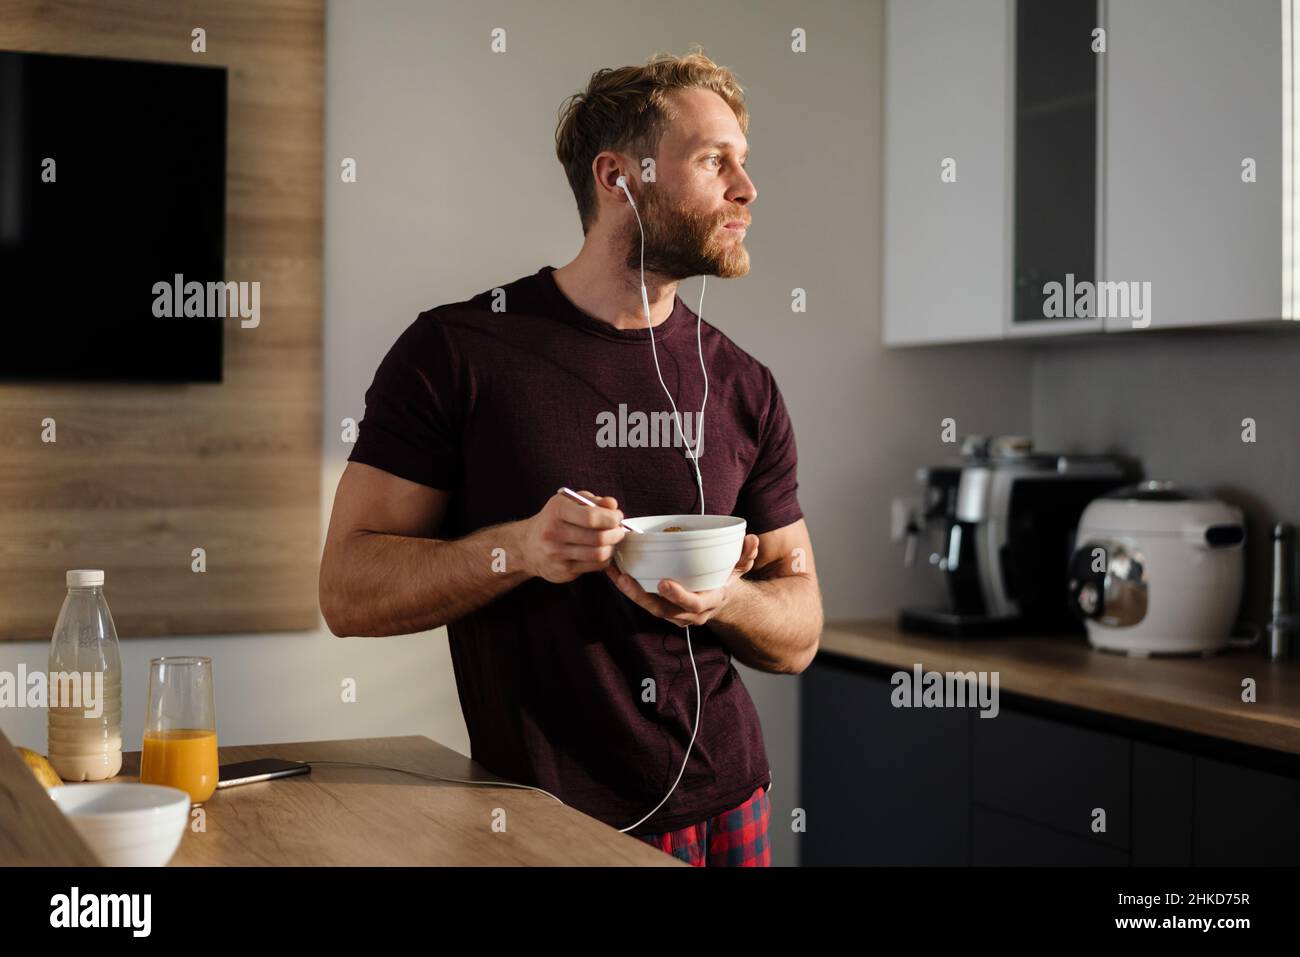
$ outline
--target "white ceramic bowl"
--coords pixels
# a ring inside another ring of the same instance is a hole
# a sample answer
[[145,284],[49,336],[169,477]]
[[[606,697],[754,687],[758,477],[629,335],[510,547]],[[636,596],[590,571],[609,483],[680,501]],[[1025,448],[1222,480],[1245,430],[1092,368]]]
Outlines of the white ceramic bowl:
[[[641,534],[628,532],[615,548],[614,559],[619,569],[633,578],[649,593],[656,593],[661,579],[673,579],[689,591],[698,592],[718,588],[725,584],[741,555],[746,529],[746,519],[730,516],[690,514],[637,517],[626,519],[628,525],[641,530]],[[682,532],[663,532],[664,527],[681,526]]]
[[48,792],[78,832],[106,866],[163,866],[169,861],[179,845],[189,821],[191,798],[187,792],[173,787],[137,783],[92,782],[69,784],[52,788]]

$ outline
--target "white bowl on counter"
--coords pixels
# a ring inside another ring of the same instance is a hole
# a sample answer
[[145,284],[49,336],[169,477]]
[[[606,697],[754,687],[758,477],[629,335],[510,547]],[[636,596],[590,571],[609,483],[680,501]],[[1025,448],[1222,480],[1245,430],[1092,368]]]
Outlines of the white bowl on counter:
[[[615,546],[614,559],[618,568],[636,580],[645,591],[656,594],[662,578],[672,579],[693,593],[723,587],[741,556],[747,523],[745,519],[732,516],[689,514],[638,517],[626,519],[627,524],[639,530],[640,534],[630,532]],[[664,528],[680,527],[683,531],[665,532]]]
[[179,845],[189,821],[191,798],[185,790],[165,786],[122,782],[91,782],[68,784],[51,788],[48,793],[91,849],[106,866],[165,866],[172,857]]

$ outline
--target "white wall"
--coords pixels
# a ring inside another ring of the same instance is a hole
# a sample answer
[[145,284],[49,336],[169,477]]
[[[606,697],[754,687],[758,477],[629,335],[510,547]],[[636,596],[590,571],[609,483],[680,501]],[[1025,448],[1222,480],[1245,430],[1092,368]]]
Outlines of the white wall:
[[[749,171],[759,191],[749,245],[753,271],[741,280],[710,282],[703,315],[775,372],[794,420],[800,457],[800,497],[812,534],[828,617],[891,616],[907,592],[898,548],[888,542],[888,500],[914,491],[913,472],[950,452],[938,442],[939,419],[954,415],[962,432],[1026,431],[1029,422],[1030,356],[1016,347],[985,346],[885,352],[880,344],[882,14],[878,0],[815,3],[711,2],[426,3],[415,0],[329,1],[327,24],[325,393],[322,533],[348,448],[339,439],[339,420],[362,417],[364,392],[383,353],[420,311],[570,260],[582,243],[577,212],[552,146],[557,109],[599,67],[642,62],[655,51],[684,53],[692,42],[739,74],[751,111]],[[314,633],[123,641],[127,742],[139,747],[147,658],[161,654],[204,653],[216,658],[220,739],[227,744],[420,733],[468,754],[444,631],[398,638],[337,640],[322,628]],[[798,806],[798,679],[741,670],[762,718],[773,775],[773,862],[795,864],[798,838],[789,829],[791,808]],[[0,711],[0,725],[18,743],[44,748],[43,715]],[[0,644],[0,670],[44,664],[44,644]],[[359,681],[359,703],[339,703],[339,682],[350,675]],[[342,157],[358,160],[358,183],[338,182]],[[489,31],[507,29],[507,53],[489,53]],[[807,289],[809,312],[790,312],[792,288]],[[807,30],[808,53],[789,52],[794,28]],[[692,309],[698,304],[698,279],[679,290]]]

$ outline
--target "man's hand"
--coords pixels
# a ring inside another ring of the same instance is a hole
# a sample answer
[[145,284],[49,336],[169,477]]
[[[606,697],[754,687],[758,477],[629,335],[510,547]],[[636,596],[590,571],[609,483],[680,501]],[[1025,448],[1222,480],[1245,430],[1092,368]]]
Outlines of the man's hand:
[[557,492],[537,514],[523,521],[520,545],[526,572],[554,583],[570,582],[586,572],[602,570],[610,566],[614,547],[628,532],[619,524],[623,517],[614,498],[598,496],[584,489],[579,493],[597,503],[597,508],[585,506]]
[[740,559],[732,571],[726,583],[720,588],[702,592],[690,592],[678,583],[669,579],[662,579],[657,596],[647,593],[635,579],[621,572],[612,564],[606,568],[606,573],[627,597],[656,616],[671,621],[679,627],[703,625],[718,614],[743,586],[740,580],[753,566],[759,550],[759,539],[757,535],[750,534],[745,536]]

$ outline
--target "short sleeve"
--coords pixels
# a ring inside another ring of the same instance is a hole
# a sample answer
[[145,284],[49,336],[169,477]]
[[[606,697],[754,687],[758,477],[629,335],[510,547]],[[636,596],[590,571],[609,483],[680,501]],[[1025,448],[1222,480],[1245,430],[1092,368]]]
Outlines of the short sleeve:
[[789,525],[804,516],[797,499],[797,453],[794,432],[784,401],[770,370],[764,369],[769,386],[767,410],[761,427],[758,454],[738,496],[737,513],[747,521],[747,533],[760,534]]
[[460,482],[463,423],[461,385],[456,358],[446,332],[432,315],[422,314],[398,337],[381,362],[366,393],[364,413],[349,461],[361,462],[410,481],[444,490],[454,490]]

